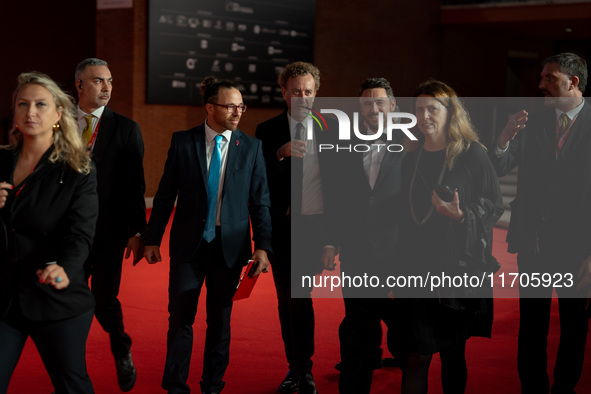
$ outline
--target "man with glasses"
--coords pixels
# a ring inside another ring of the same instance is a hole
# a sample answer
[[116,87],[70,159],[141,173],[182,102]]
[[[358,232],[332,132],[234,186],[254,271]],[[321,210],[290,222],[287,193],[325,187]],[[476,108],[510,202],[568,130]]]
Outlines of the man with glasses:
[[[229,362],[230,332],[230,320],[233,298],[242,268],[251,259],[259,261],[254,276],[268,271],[267,251],[271,251],[271,226],[269,194],[261,142],[243,133],[237,128],[242,115],[246,110],[241,94],[231,81],[216,81],[205,89],[204,99],[207,118],[205,123],[189,130],[174,133],[162,177],[154,201],[148,228],[145,252],[146,260],[150,263],[161,262],[160,245],[168,220],[177,202],[170,238],[169,327],[167,342],[167,354],[162,385],[169,393],[190,393],[190,388],[187,384],[193,339],[192,327],[202,286],[207,280],[207,323],[201,391],[208,394],[221,392],[225,384],[222,379]],[[252,225],[255,252],[251,250],[249,218]]]
[[[289,372],[277,389],[282,393],[292,393],[313,394],[317,392],[312,374],[312,356],[314,352],[314,313],[309,290],[291,286],[292,274],[295,279],[301,274],[312,275],[322,271],[322,262],[331,267],[337,250],[333,247],[326,245],[326,219],[323,193],[327,190],[325,183],[327,179],[325,155],[319,155],[318,146],[328,134],[317,132],[312,120],[299,105],[292,103],[292,98],[301,100],[301,107],[311,108],[320,84],[319,69],[310,63],[296,62],[286,66],[279,76],[279,83],[287,108],[283,113],[258,125],[255,136],[262,140],[272,204],[271,215],[273,223],[273,274],[278,300],[279,317]],[[299,240],[292,250],[292,224],[299,229],[293,235],[293,239]],[[314,132],[308,133],[311,128]]]

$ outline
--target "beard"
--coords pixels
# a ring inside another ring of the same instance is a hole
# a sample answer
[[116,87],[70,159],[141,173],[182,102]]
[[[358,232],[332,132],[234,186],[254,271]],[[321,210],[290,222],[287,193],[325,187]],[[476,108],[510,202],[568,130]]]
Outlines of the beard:
[[371,114],[366,118],[366,122],[370,129],[375,132],[377,132],[381,125],[382,130],[383,130],[386,124],[386,120],[384,119],[385,117],[383,113],[379,112],[376,117],[376,115],[375,114]]
[[[237,129],[239,123],[240,117],[238,116],[233,116],[229,118],[224,122],[224,127],[229,130],[234,131]],[[239,121],[234,123],[232,121]]]

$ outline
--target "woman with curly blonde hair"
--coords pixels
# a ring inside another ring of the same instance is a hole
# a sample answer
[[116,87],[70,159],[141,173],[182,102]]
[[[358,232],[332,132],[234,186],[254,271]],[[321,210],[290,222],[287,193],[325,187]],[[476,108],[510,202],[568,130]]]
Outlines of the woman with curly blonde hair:
[[[53,128],[53,141],[54,149],[49,159],[52,162],[63,161],[68,163],[72,168],[81,173],[88,174],[91,166],[91,160],[89,156],[85,151],[78,131],[78,125],[75,115],[76,108],[74,98],[66,93],[48,76],[44,74],[36,72],[22,73],[18,78],[19,85],[13,95],[13,104],[16,108],[16,99],[21,88],[29,84],[34,84],[45,88],[52,96],[56,106],[61,115]],[[22,145],[23,141],[23,134],[19,129],[17,124],[14,124],[10,134],[10,148],[19,150]]]
[[13,98],[14,117],[9,146],[0,149],[0,271],[5,279],[0,291],[0,392],[5,392],[26,340],[30,336],[35,344],[49,374],[56,393],[94,393],[93,386],[86,370],[85,351],[87,338],[93,316],[94,300],[84,276],[84,263],[88,256],[94,235],[98,209],[95,174],[88,155],[83,149],[73,114],[74,105],[71,97],[63,92],[55,82],[45,74],[32,72],[20,74]]

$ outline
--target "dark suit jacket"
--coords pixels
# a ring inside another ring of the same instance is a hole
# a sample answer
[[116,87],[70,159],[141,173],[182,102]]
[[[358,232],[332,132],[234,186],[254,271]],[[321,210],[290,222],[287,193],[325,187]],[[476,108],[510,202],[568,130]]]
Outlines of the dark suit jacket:
[[[367,264],[373,264],[375,269],[386,269],[385,263],[391,263],[395,257],[395,250],[398,233],[398,227],[396,206],[401,188],[401,170],[405,152],[390,152],[386,151],[380,166],[379,172],[373,189],[371,188],[365,172],[363,161],[364,152],[349,152],[343,151],[338,153],[341,171],[344,175],[339,178],[339,190],[336,194],[337,200],[330,204],[337,206],[339,212],[334,230],[339,236],[339,244],[341,248],[340,260],[348,270],[360,265],[367,271]],[[386,144],[396,144],[402,141],[387,141]],[[367,143],[367,141],[353,140],[352,143]]]
[[[195,254],[201,242],[207,215],[207,166],[205,128],[203,124],[192,129],[174,133],[162,177],[154,201],[148,228],[146,245],[160,245],[165,229],[178,195],[177,205],[170,236],[170,258],[179,261],[189,261]],[[264,160],[260,141],[245,134],[238,129],[233,132],[230,140],[222,194],[221,215],[221,242],[224,258],[228,267],[245,264],[252,253],[249,224],[249,215],[252,222],[253,238],[256,248],[271,251],[271,221],[269,208],[270,204]]]
[[552,232],[555,236],[552,242],[566,252],[564,256],[565,260],[572,261],[573,269],[578,267],[586,256],[591,255],[591,225],[591,148],[591,106],[587,100],[572,127],[557,160],[555,154],[556,115],[554,108],[531,116],[526,129],[518,134],[503,157],[497,158],[493,149],[489,149],[491,158],[499,176],[503,176],[513,168],[519,165],[517,196],[511,204],[511,220],[507,240],[509,244],[509,251],[513,253],[531,251],[534,246],[544,212],[548,210]]
[[105,107],[100,123],[92,157],[97,169],[97,177],[99,201],[99,216],[96,233],[95,245],[116,245],[120,247],[125,246],[129,238],[139,232],[145,235],[146,223],[146,212],[144,196],[145,186],[143,165],[144,145],[139,125],[128,118],[114,112],[109,107]]
[[[281,114],[258,125],[255,135],[262,141],[271,198],[271,215],[273,223],[273,246],[276,254],[289,253],[291,238],[290,218],[286,215],[289,207],[292,216],[301,214],[302,159],[288,157],[279,161],[276,154],[277,150],[283,145],[291,140],[289,122],[286,109]],[[320,153],[318,156],[319,160],[320,175],[322,179],[326,213],[330,208],[326,202],[333,199],[327,196],[333,189],[330,182],[335,178],[331,176],[332,169],[336,168],[331,154]],[[335,143],[331,140],[331,136],[328,131],[321,132],[314,126],[317,148],[319,143]],[[334,244],[330,238],[330,234],[325,233],[326,240],[318,240],[323,244]],[[332,129],[337,130],[336,124]]]
[[[7,231],[8,250],[0,255],[0,269],[3,273],[4,282],[0,288],[0,317],[4,315],[14,298],[18,294],[21,310],[29,320],[59,320],[79,315],[91,309],[95,304],[84,275],[83,265],[88,256],[94,234],[98,211],[95,170],[88,175],[80,174],[64,163],[50,163],[48,158],[53,148],[49,149],[30,175],[10,193],[4,208],[0,209],[0,215]],[[50,286],[39,283],[35,270],[45,268],[47,262],[57,261],[67,273],[71,284],[64,290],[56,290]],[[18,153],[12,150],[0,149],[0,179],[11,183]],[[24,184],[18,196],[14,194]]]

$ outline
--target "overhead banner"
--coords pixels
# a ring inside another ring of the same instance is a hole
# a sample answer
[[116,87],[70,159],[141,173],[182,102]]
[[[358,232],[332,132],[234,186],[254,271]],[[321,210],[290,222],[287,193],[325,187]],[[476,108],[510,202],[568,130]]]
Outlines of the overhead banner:
[[149,6],[148,62],[147,103],[201,105],[200,84],[205,76],[213,75],[220,79],[229,79],[236,82],[248,106],[279,106],[283,104],[281,91],[277,85],[277,75],[285,65],[293,61],[312,61],[315,11],[315,0],[288,0],[279,2],[233,1],[155,0],[151,0]]

